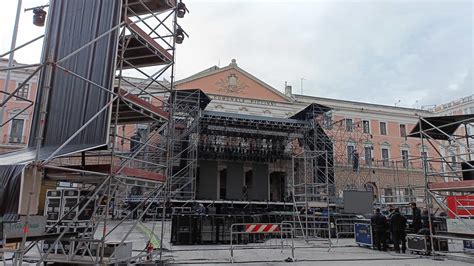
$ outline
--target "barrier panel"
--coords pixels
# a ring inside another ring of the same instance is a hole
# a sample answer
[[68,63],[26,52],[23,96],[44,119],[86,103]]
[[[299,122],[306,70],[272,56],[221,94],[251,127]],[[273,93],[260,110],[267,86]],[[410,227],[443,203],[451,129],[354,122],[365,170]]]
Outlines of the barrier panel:
[[369,220],[368,221],[361,220],[355,223],[354,224],[354,238],[356,243],[360,246],[365,246],[372,247],[374,244],[373,240],[372,227]]
[[352,218],[339,218],[335,220],[336,236],[337,240],[340,236],[350,237],[354,236],[354,224],[359,221],[360,221],[360,219]]
[[[230,244],[230,237],[231,225],[237,223],[261,223],[262,216],[258,215],[218,215],[214,214],[212,215],[180,214],[172,215],[171,238],[171,243],[177,245],[206,244]],[[251,238],[250,241],[251,241],[256,238]]]
[[[282,254],[285,246],[291,248],[291,260],[294,261],[294,236],[293,227],[290,223],[284,222],[279,223],[240,223],[232,224],[230,228],[230,250],[231,262],[234,263],[234,250],[239,249],[271,249],[280,248]],[[243,246],[237,246],[234,244],[238,244],[254,243]]]
[[295,230],[295,237],[303,237],[307,240],[313,239],[314,240],[321,240],[321,239],[325,240],[330,239],[330,222],[327,216],[316,216],[312,215],[307,217],[303,216],[293,218],[293,220],[289,220],[283,221],[291,224]]

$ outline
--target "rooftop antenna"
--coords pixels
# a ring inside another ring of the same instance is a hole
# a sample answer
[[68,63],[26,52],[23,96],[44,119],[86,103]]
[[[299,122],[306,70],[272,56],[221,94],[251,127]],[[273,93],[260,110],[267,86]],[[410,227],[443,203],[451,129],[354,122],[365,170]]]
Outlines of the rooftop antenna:
[[303,81],[306,79],[302,77],[301,80],[301,95],[303,95]]
[[394,106],[397,107],[397,103],[398,104],[402,101],[400,99],[396,102],[395,102]]

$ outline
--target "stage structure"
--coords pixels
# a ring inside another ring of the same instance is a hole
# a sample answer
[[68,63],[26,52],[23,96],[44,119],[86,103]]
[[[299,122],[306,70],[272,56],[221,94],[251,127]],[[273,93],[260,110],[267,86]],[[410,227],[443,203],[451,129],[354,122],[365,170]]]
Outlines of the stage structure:
[[[180,121],[192,121],[179,117],[184,111],[173,93],[175,52],[177,44],[182,43],[187,34],[176,22],[188,12],[183,2],[176,0],[96,0],[55,0],[50,2],[41,63],[23,66],[34,70],[30,76],[1,103],[3,107],[35,74],[40,73],[31,137],[27,149],[2,155],[0,170],[3,192],[1,196],[3,218],[15,224],[21,216],[26,217],[23,238],[6,240],[21,243],[13,258],[15,265],[26,260],[39,263],[46,262],[98,264],[129,263],[154,260],[163,253],[160,247],[150,254],[145,251],[145,243],[129,256],[121,256],[123,249],[132,250],[131,245],[126,240],[143,216],[153,206],[163,206],[170,196],[170,187],[177,191],[185,191],[189,184],[189,174],[183,175],[175,169],[176,158],[182,156],[181,152],[174,152],[178,143],[194,141],[184,137],[194,131],[181,132],[178,138],[174,138],[182,125]],[[41,185],[51,181],[62,181],[77,184],[82,196],[75,205],[69,206],[63,217],[47,225],[48,230],[45,235],[32,237],[28,235],[29,220],[42,207],[39,196],[43,191]],[[118,204],[119,195],[131,193],[129,189],[139,187],[143,199],[131,208],[129,214],[112,227],[108,226],[113,204]],[[93,234],[82,234],[71,229],[78,223],[78,219],[94,200],[100,205],[92,210],[90,223],[97,238]],[[110,236],[124,220],[137,213],[138,208],[143,210],[120,241],[111,243]],[[126,124],[138,128],[132,139],[119,132]],[[138,75],[146,78],[145,82],[135,83],[124,77],[125,70],[128,75]],[[40,257],[29,255],[29,250],[50,241],[41,250]],[[159,81],[163,76],[170,74],[169,82]],[[8,67],[0,71],[10,71],[16,67]],[[2,56],[13,53],[15,49]],[[189,158],[197,156],[186,154]]]
[[[437,155],[423,157],[424,165],[425,187],[425,197],[428,213],[429,223],[432,224],[432,217],[443,212],[447,215],[447,231],[433,231],[434,226],[430,226],[430,239],[432,248],[435,241],[446,239],[462,240],[465,242],[474,240],[474,212],[472,208],[474,188],[474,156],[473,143],[474,135],[469,133],[469,127],[474,126],[474,115],[458,115],[454,116],[421,117],[409,136],[421,138],[422,145],[431,145]],[[430,164],[445,165],[440,169],[429,167]],[[443,252],[433,251],[433,257]],[[445,155],[440,149],[448,151]],[[451,257],[455,254],[451,252]]]
[[[291,196],[292,188],[291,178],[292,168],[292,156],[303,151],[313,151],[320,150],[324,151],[332,145],[325,145],[329,139],[320,126],[315,121],[315,117],[306,116],[307,109],[320,108],[320,115],[330,109],[313,103],[304,110],[289,118],[277,118],[210,111],[202,111],[199,121],[198,170],[196,192],[196,199],[201,200],[242,201],[245,205],[249,202],[294,202]],[[315,177],[314,181],[319,183],[334,182],[332,169],[328,175]],[[324,159],[314,163],[325,164]],[[332,167],[332,158],[329,158],[330,163]]]

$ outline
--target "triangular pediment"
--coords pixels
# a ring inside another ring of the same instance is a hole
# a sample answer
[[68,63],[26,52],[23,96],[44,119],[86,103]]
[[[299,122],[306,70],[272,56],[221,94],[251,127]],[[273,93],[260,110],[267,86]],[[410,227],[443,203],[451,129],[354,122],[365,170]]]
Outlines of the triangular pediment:
[[217,67],[212,67],[189,77],[176,82],[176,89],[188,89],[192,88],[199,89],[210,95],[218,95],[251,99],[255,99],[279,102],[288,102],[292,101],[291,99],[262,81],[258,79],[249,73],[238,67],[234,60],[229,66],[221,68]]

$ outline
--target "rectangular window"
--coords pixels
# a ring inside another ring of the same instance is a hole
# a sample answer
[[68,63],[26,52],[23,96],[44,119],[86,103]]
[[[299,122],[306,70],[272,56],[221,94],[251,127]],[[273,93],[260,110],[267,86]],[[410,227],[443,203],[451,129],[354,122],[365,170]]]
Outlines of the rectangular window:
[[372,162],[372,147],[370,146],[366,146],[368,147],[364,147],[364,152],[365,164],[368,166],[370,166]]
[[222,169],[219,174],[220,176],[219,175],[220,180],[219,185],[219,193],[220,199],[226,199],[227,194],[226,191],[227,185],[226,187],[227,179],[227,169]]
[[363,127],[363,132],[369,134],[370,134],[370,121],[366,120],[364,120],[362,121]]
[[426,151],[422,151],[420,154],[421,158],[421,164],[423,169],[424,169],[427,162],[427,153]]
[[408,188],[404,188],[403,191],[403,196],[404,196],[403,198],[404,202],[413,202],[414,200],[413,193],[412,189]]
[[350,164],[351,164],[353,160],[353,156],[355,148],[353,145],[348,145],[347,148],[347,163]]
[[386,122],[380,122],[380,135],[387,135],[387,127]]
[[345,119],[345,125],[346,131],[351,132],[353,131],[353,120],[351,119]]
[[457,160],[455,155],[452,155],[451,158],[451,164],[452,168],[455,168],[457,164]]
[[400,124],[400,136],[402,137],[406,137],[406,125],[402,124]]
[[382,158],[383,166],[385,167],[389,167],[389,150],[386,148],[382,148],[382,152],[381,156],[382,154]]
[[404,168],[408,168],[409,162],[408,154],[408,150],[403,150],[401,151],[402,159],[402,165]]
[[253,185],[253,171],[251,170],[249,170],[245,172],[245,185],[248,187],[246,188],[251,188]]
[[23,139],[23,132],[24,120],[22,119],[13,119],[11,123],[12,123],[11,126],[9,140],[10,143],[22,143]]
[[330,130],[331,128],[332,130],[332,116],[329,114],[324,114],[324,124],[325,128]]
[[[17,96],[19,96],[15,98],[15,99],[19,101],[25,101],[23,100],[26,99],[28,99],[29,91],[29,84],[25,84],[21,89],[19,89],[15,95]],[[18,85],[21,86],[21,83]],[[18,98],[20,97],[23,97],[21,98]]]
[[393,189],[389,188],[384,188],[384,198],[386,203],[396,202],[394,201],[395,197],[393,191]]

